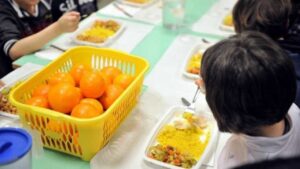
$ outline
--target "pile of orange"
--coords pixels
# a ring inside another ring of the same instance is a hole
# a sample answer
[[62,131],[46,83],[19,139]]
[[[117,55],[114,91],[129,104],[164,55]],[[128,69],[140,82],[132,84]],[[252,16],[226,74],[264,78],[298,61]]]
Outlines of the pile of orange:
[[69,72],[55,72],[52,76],[47,78],[46,84],[42,84],[34,88],[31,99],[27,100],[26,104],[50,109],[79,118],[92,118],[100,115],[111,106],[114,102],[131,83],[135,78],[131,75],[125,74],[118,68],[110,66],[102,68],[101,70],[97,70],[93,69],[89,66],[82,64],[78,64],[73,66]]

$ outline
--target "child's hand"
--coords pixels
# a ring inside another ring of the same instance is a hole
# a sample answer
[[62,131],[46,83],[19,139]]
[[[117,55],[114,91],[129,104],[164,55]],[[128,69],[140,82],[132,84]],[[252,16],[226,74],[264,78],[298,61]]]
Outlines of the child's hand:
[[68,12],[66,13],[62,16],[61,16],[57,22],[58,25],[61,32],[62,31],[63,33],[67,32],[71,32],[75,31],[78,27],[78,26],[80,19],[80,13],[73,11],[72,12]]

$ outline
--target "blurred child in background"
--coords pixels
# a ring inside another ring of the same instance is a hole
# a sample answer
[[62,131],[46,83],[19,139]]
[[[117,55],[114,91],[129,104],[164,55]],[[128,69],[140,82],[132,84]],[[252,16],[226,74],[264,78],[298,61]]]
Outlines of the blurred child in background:
[[264,33],[270,37],[278,43],[282,47],[287,51],[294,64],[297,78],[297,92],[295,102],[300,107],[300,44],[300,35],[298,32],[298,38],[291,38],[291,32],[292,28],[299,19],[297,19],[297,5],[299,2],[295,1],[291,2],[291,0],[274,0],[270,1],[254,0],[239,0],[236,4],[233,10],[233,19],[235,30],[238,34],[244,31],[258,31]]
[[269,159],[284,157],[289,157],[300,155],[300,147],[298,146],[300,141],[300,109],[293,103],[295,98],[296,90],[296,79],[294,67],[292,62],[285,51],[275,43],[272,39],[261,33],[257,32],[243,32],[220,42],[207,49],[202,58],[201,73],[203,84],[199,82],[200,87],[205,88],[207,102],[217,122],[220,131],[234,133],[227,142],[218,159],[217,166],[220,169],[225,169],[238,166],[244,164]]
[[0,78],[1,78],[12,70],[12,61],[22,56],[33,52],[43,47],[47,43],[56,37],[66,32],[71,32],[77,29],[80,18],[80,14],[77,12],[70,12],[63,15],[60,19],[53,23],[51,11],[50,6],[45,0],[1,0],[0,3],[0,68]]
[[300,1],[298,0],[293,0],[292,2],[293,10],[293,14],[291,15],[290,24],[290,28],[288,31],[287,35],[282,39],[280,41],[281,46],[282,46],[290,51],[294,53],[300,53]]
[[51,8],[52,13],[54,21],[55,21],[61,17],[65,12],[74,11],[76,11],[80,13],[81,17],[82,20],[94,12],[96,12],[98,9],[97,4],[97,0],[50,0]]

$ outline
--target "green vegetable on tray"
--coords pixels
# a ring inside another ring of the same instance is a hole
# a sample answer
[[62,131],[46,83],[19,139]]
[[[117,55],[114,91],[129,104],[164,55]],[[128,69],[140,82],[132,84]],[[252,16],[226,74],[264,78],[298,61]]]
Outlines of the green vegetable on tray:
[[189,155],[188,154],[184,154],[178,151],[175,147],[169,146],[164,146],[160,144],[157,144],[157,145],[150,147],[150,149],[148,155],[151,158],[167,163],[177,166],[185,168],[192,168],[197,162],[196,160]]

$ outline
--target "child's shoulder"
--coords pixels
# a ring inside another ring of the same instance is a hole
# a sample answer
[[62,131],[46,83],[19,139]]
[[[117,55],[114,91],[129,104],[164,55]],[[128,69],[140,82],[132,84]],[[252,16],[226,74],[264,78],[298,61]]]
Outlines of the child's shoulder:
[[298,124],[295,125],[300,125],[300,111],[299,107],[295,104],[293,103],[289,109],[288,112],[288,114],[291,118],[293,122],[298,121]]
[[[18,18],[18,14],[17,13],[7,0],[0,0],[0,22],[3,23],[3,21],[7,20],[7,18],[13,19],[14,20]],[[2,25],[4,26],[6,25],[0,24],[2,27]]]
[[221,153],[218,159],[218,168],[221,169],[231,168],[232,167],[237,166],[244,163],[246,160],[247,162],[247,147],[244,138],[240,135],[233,134],[228,140]]
[[0,3],[0,11],[1,13],[6,12],[10,12],[14,11],[12,7],[8,1],[6,0],[1,0]]

